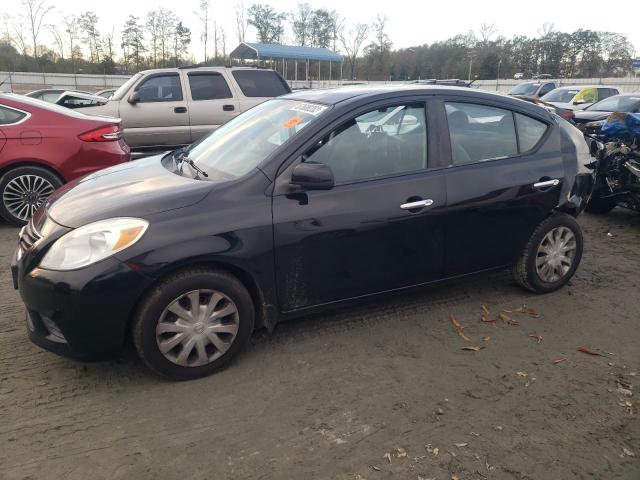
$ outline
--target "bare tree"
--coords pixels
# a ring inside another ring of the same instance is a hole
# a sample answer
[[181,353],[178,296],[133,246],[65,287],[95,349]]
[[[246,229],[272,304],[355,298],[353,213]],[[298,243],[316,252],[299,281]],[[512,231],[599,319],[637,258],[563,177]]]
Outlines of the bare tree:
[[479,30],[479,35],[483,44],[487,45],[493,35],[495,35],[498,31],[494,24],[481,23]]
[[542,37],[546,37],[553,33],[555,29],[555,26],[553,22],[547,22],[544,22],[542,26],[538,29],[538,34]]
[[350,78],[355,80],[355,74],[357,58],[362,47],[368,35],[369,25],[360,23],[352,24],[352,26],[347,33],[343,32],[340,37],[340,40],[350,62],[351,74]]
[[59,56],[61,60],[65,60],[64,42],[62,34],[58,29],[57,25],[50,25],[49,28],[51,32],[53,38],[53,42],[57,50]]
[[235,13],[236,26],[238,41],[240,43],[244,42],[246,37],[246,33],[248,26],[248,22],[246,9],[243,2],[240,2],[235,5],[234,9]]
[[34,58],[38,59],[37,50],[37,40],[39,35],[45,18],[54,7],[47,5],[47,0],[22,0],[22,5],[24,9],[24,12],[21,16],[22,20],[26,23],[29,31],[32,42]]
[[296,43],[301,46],[306,46],[310,43],[310,39],[314,12],[311,6],[307,3],[300,3],[296,11],[290,13],[290,17],[292,22],[292,29]]
[[202,23],[202,32],[200,37],[204,45],[204,62],[208,61],[207,60],[207,47],[209,35],[210,9],[209,0],[201,0],[199,5],[200,11],[194,12],[198,17]]
[[220,40],[222,52],[222,60],[226,62],[227,55],[226,50],[226,33],[224,29],[225,28],[220,28]]
[[[3,14],[3,20],[6,32],[5,34],[9,44],[14,44],[21,54],[26,57],[28,53],[27,50],[27,38],[23,27],[23,23],[20,18],[15,18],[7,14]],[[12,34],[10,31],[9,25],[10,23]]]
[[72,16],[65,17],[64,22],[65,32],[67,36],[69,48],[73,71],[75,72],[75,62],[77,50],[77,44],[79,28],[78,18],[72,15]]

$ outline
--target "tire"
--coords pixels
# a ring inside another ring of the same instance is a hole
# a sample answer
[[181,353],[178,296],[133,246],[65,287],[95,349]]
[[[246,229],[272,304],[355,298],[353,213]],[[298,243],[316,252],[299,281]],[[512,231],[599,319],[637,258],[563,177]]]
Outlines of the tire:
[[[21,226],[26,224],[37,208],[41,206],[52,192],[64,184],[59,177],[50,171],[41,167],[31,166],[15,167],[7,172],[0,178],[0,215],[11,224]],[[30,195],[25,199],[20,194]]]
[[[145,364],[155,373],[173,380],[189,380],[209,375],[227,365],[246,345],[254,329],[254,305],[249,293],[237,278],[223,271],[201,267],[197,267],[181,271],[160,282],[141,302],[133,319],[132,336],[136,351]],[[204,310],[215,303],[214,314],[230,311],[235,307],[236,312],[219,317],[215,320],[205,319]],[[198,310],[203,316],[184,320],[192,310],[193,300],[198,301],[200,306]],[[210,339],[212,334],[218,340],[214,343]],[[166,353],[161,352],[160,342],[164,347]],[[206,350],[201,357],[201,348]],[[217,329],[215,334],[209,329]],[[222,296],[219,300],[214,294]],[[202,362],[205,357],[207,363]]]
[[[535,230],[527,243],[521,256],[515,265],[513,271],[516,282],[524,288],[537,293],[548,293],[559,289],[569,281],[577,269],[581,259],[583,250],[583,237],[580,227],[574,218],[569,215],[557,213],[541,222]],[[555,245],[562,245],[562,239],[570,239],[572,234],[574,243],[569,240],[564,246],[559,247],[560,251],[567,255],[558,254],[555,258],[553,253],[545,252],[556,252]],[[561,233],[565,236],[559,236],[560,242],[552,245],[547,243]],[[571,261],[568,266],[563,259],[571,257]],[[575,245],[575,249],[571,252],[567,250],[571,245]],[[556,262],[561,263],[556,267],[552,267]],[[544,263],[549,263],[549,267],[545,267]],[[538,263],[542,264],[539,268]],[[551,238],[547,237],[549,233]]]
[[609,212],[615,208],[618,202],[614,199],[608,198],[604,198],[597,196],[595,193],[591,198],[586,207],[585,210],[590,213],[597,214],[605,214]]

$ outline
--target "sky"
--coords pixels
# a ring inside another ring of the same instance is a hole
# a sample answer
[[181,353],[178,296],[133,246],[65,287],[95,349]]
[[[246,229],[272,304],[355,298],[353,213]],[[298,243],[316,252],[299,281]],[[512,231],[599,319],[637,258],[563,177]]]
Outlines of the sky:
[[[395,48],[409,47],[446,39],[460,33],[467,33],[470,29],[477,32],[481,23],[494,24],[499,34],[508,37],[515,35],[537,36],[544,22],[552,22],[556,31],[571,32],[579,28],[612,31],[626,35],[635,47],[636,56],[640,56],[640,29],[637,24],[640,13],[640,2],[633,0],[612,3],[625,10],[626,14],[616,14],[614,10],[608,12],[602,0],[563,0],[551,3],[546,2],[478,0],[429,1],[385,0],[351,1],[339,0],[307,0],[312,7],[334,9],[345,19],[347,25],[358,22],[369,23],[379,14],[386,15],[388,19],[388,33]],[[103,33],[115,29],[115,37],[120,38],[119,32],[129,13],[143,18],[150,9],[164,7],[174,11],[192,31],[192,52],[198,61],[202,60],[203,48],[200,38],[201,29],[197,15],[193,12],[198,9],[199,0],[138,0],[134,1],[112,0],[108,2],[88,2],[79,7],[79,0],[46,0],[56,8],[46,23],[60,23],[63,17],[71,13],[81,13],[89,8],[99,16],[99,28]],[[238,44],[233,10],[238,0],[210,0],[218,26],[225,29],[228,52]],[[280,11],[294,11],[300,2],[295,0],[259,0],[255,3],[268,3]],[[20,1],[2,0],[2,13],[13,15],[20,13]],[[43,29],[42,39],[38,42],[52,46],[47,29]],[[255,31],[250,28],[247,41],[255,41]],[[246,8],[255,2],[244,0]]]

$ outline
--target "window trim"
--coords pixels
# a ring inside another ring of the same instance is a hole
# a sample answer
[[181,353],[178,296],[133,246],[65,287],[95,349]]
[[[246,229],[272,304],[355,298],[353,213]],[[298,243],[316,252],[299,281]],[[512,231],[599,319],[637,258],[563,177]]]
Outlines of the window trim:
[[[235,97],[230,84],[227,78],[221,72],[215,71],[194,71],[190,72],[187,72],[187,84],[189,88],[189,93],[190,101],[198,102],[203,101],[210,101],[223,100],[234,99]],[[222,78],[226,85],[229,93],[228,97],[215,98],[201,99],[194,99],[190,81],[191,76],[218,76]]]
[[141,86],[145,84],[149,80],[159,77],[168,76],[173,76],[178,78],[178,83],[180,87],[181,91],[181,99],[161,100],[145,101],[141,101],[137,103],[160,103],[181,102],[185,101],[184,89],[182,83],[182,79],[180,73],[176,72],[158,72],[147,75],[138,82],[134,88],[134,92],[138,92]]
[[[508,160],[534,154],[539,150],[546,141],[552,130],[552,122],[548,119],[543,119],[528,112],[509,106],[490,100],[485,101],[462,96],[458,97],[444,95],[437,99],[441,102],[440,106],[445,122],[447,140],[445,142],[448,146],[449,162],[446,168],[467,167],[465,166],[481,164],[489,162]],[[508,111],[512,113],[516,135],[518,153],[514,155],[498,157],[472,162],[461,164],[454,164],[452,150],[448,121],[445,108],[446,103],[466,103],[496,108]],[[547,128],[544,134],[533,148],[524,152],[520,152],[520,144],[515,117],[515,113],[521,114],[547,124]]]
[[16,122],[8,123],[0,123],[0,127],[9,127],[13,126],[18,125],[26,121],[32,116],[30,112],[26,111],[13,107],[4,104],[0,104],[0,107],[6,108],[10,110],[24,114],[26,115]]

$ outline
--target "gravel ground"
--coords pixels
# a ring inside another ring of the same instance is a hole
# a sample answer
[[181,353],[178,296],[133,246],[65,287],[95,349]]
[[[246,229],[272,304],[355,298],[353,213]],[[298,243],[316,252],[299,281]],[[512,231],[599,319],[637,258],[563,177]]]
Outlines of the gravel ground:
[[[563,479],[640,479],[640,423],[638,416],[640,381],[640,216],[617,210],[606,216],[581,216],[586,242],[583,262],[571,285],[551,295],[537,296],[518,289],[504,273],[469,279],[447,286],[386,297],[361,306],[280,325],[272,335],[257,331],[249,349],[229,368],[207,379],[174,384],[151,375],[131,353],[113,362],[83,364],[42,351],[26,339],[23,308],[11,286],[9,268],[0,270],[0,479],[283,479]],[[496,328],[480,321],[482,303],[494,314],[525,304],[541,314],[536,318],[517,313],[508,314],[520,324],[499,323]],[[18,230],[0,223],[0,264],[8,266]],[[453,313],[472,340],[467,342],[457,334],[448,318]],[[592,356],[576,351],[582,345],[604,356]],[[466,345],[483,346],[479,352],[461,350]]]

